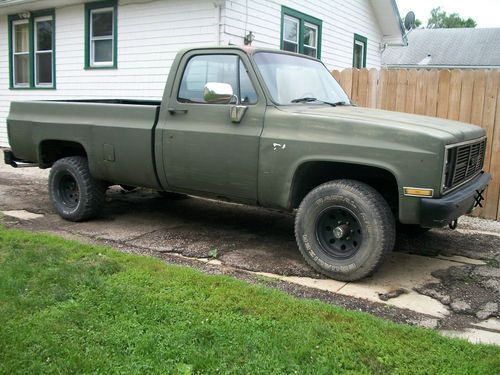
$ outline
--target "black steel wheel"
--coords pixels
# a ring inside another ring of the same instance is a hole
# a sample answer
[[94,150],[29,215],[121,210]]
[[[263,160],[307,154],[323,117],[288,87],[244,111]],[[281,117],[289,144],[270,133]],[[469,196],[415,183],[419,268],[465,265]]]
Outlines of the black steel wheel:
[[324,210],[319,216],[316,225],[316,232],[317,238],[321,246],[321,250],[328,256],[339,259],[346,259],[353,256],[359,249],[362,244],[363,239],[362,228],[359,219],[352,211],[347,208],[339,206],[334,206]]
[[91,176],[86,158],[79,156],[73,156],[60,159],[55,162],[52,167],[49,176],[49,194],[53,205],[58,214],[65,219],[71,221],[83,221],[96,217],[104,206],[105,194],[107,186],[104,182],[96,179]]
[[309,192],[301,203],[296,216],[295,225],[295,234],[299,249],[305,260],[316,270],[328,276],[338,280],[347,281],[359,280],[372,274],[377,270],[394,247],[395,237],[395,223],[390,207],[381,195],[374,189],[368,185],[358,181],[350,180],[336,180],[321,185]]
[[69,173],[63,171],[57,175],[58,181],[55,181],[56,187],[56,193],[61,203],[70,208],[74,208],[77,207],[80,198],[80,194],[77,182],[75,178]]

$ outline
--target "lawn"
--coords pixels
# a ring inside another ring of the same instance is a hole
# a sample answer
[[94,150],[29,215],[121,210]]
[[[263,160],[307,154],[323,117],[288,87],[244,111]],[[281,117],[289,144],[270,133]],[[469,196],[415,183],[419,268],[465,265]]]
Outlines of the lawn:
[[229,277],[207,275],[192,269],[167,265],[156,259],[124,254],[105,247],[85,245],[51,236],[0,228],[0,373],[143,373],[202,374],[216,373],[267,374],[402,373],[443,374],[494,374],[500,367],[500,347],[474,345],[442,337],[430,330],[394,324],[363,313],[346,311],[317,301],[300,300],[263,286],[253,286]]

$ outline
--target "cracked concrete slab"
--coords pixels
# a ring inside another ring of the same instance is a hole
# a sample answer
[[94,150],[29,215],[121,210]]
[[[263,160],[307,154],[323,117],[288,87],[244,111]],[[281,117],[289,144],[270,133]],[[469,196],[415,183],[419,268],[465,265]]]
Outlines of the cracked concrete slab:
[[500,346],[500,333],[479,329],[472,328],[468,328],[462,331],[441,330],[440,333],[446,336],[455,338],[459,338],[467,340],[473,343],[478,343],[496,345]]
[[9,210],[7,211],[1,211],[3,215],[9,216],[17,219],[24,220],[31,220],[41,218],[45,215],[30,212],[26,210]]
[[386,293],[401,288],[405,289],[409,292],[402,294],[396,298],[389,299],[386,303],[395,307],[406,308],[425,314],[437,317],[444,317],[449,313],[447,308],[440,302],[430,297],[417,293],[413,288],[423,285],[436,280],[431,273],[436,270],[454,265],[457,263],[449,261],[415,255],[398,253],[393,253],[391,257],[385,262],[377,273],[373,276],[360,281],[349,283],[338,291],[339,293],[365,299],[372,301],[380,301],[379,293]]

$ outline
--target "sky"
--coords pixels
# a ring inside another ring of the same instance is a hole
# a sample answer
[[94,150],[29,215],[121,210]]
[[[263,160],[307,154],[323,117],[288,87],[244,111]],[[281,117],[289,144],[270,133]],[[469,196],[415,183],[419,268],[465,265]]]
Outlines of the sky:
[[469,17],[473,18],[477,23],[477,27],[483,28],[494,27],[500,27],[500,0],[415,0],[396,0],[401,17],[403,18],[409,10],[414,11],[416,18],[422,20],[422,26],[426,25],[432,9],[439,6],[448,13],[458,13],[461,17],[466,19]]

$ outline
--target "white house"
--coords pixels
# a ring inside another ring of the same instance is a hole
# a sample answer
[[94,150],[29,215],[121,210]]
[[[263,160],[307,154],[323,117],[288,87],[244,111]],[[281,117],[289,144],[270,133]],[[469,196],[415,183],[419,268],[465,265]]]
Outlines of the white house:
[[247,40],[254,39],[251,45],[290,50],[318,57],[331,69],[340,69],[353,66],[381,67],[381,50],[387,45],[405,44],[405,37],[395,0],[129,0],[85,1],[81,0],[0,0],[0,146],[7,146],[6,118],[11,100],[95,98],[131,98],[160,99],[171,63],[179,49],[191,46],[242,44]]

